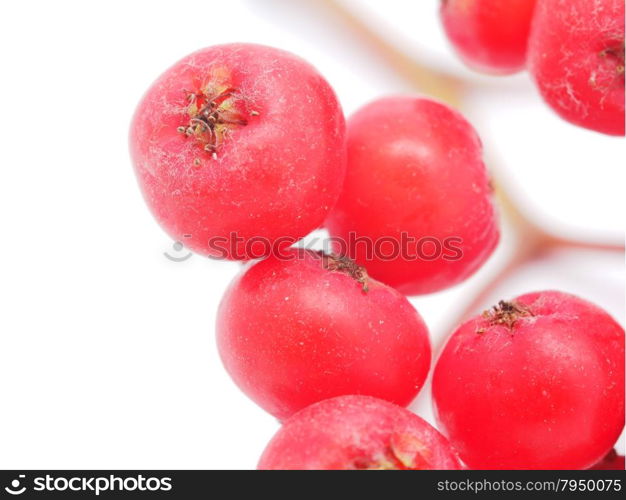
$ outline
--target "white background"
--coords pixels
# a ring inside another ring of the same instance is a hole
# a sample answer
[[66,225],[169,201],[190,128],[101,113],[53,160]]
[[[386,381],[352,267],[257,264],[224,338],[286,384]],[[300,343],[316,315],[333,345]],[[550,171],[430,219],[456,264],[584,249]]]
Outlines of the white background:
[[[163,251],[176,255],[171,241],[155,223],[141,199],[127,154],[127,131],[134,106],[153,79],[177,59],[203,46],[234,41],[259,42],[291,50],[313,63],[334,86],[347,114],[380,94],[415,91],[377,53],[332,16],[324,1],[191,1],[179,2],[146,1],[120,2],[2,2],[0,9],[1,76],[0,81],[0,295],[0,468],[252,468],[279,424],[240,393],[222,369],[214,343],[214,318],[220,295],[239,267],[236,263],[214,262],[195,256],[180,264],[165,259]],[[498,158],[498,178],[525,213],[544,228],[582,240],[612,243],[624,241],[624,141],[574,128],[558,119],[541,103],[526,74],[510,78],[480,78],[462,67],[444,40],[436,14],[437,0],[342,1],[385,37],[411,54],[487,88],[472,96],[465,111],[482,136],[489,159]],[[624,324],[624,254],[589,250],[566,250],[526,265],[483,303],[541,288],[562,288],[597,302]],[[411,299],[430,325],[436,345],[449,333],[450,323],[518,243],[506,226],[503,244],[488,265],[468,283],[434,296]],[[427,389],[412,408],[431,419]]]

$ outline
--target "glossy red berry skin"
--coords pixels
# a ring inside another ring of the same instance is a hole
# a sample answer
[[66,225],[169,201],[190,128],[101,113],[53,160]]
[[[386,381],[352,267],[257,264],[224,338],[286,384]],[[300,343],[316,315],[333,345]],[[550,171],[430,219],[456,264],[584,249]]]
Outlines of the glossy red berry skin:
[[528,39],[535,0],[442,0],[440,13],[445,31],[458,54],[471,67],[479,71],[494,74],[511,74],[524,69]]
[[[338,100],[326,80],[307,62],[283,50],[252,44],[228,44],[205,48],[183,58],[162,74],[147,91],[138,106],[130,128],[130,149],[137,177],[146,202],[157,220],[170,236],[200,254],[233,259],[246,259],[268,255],[277,239],[285,237],[295,241],[320,226],[338,197],[345,171],[345,121]],[[256,237],[265,239],[269,244],[250,249],[250,242]]]
[[624,0],[538,0],[529,40],[528,59],[528,68],[541,94],[550,107],[566,120],[576,125],[610,135],[624,136]]
[[625,456],[617,454],[616,450],[612,449],[602,460],[590,468],[590,470],[625,470]]
[[337,470],[398,469],[461,469],[460,465],[448,441],[436,430],[418,416],[399,406],[372,397],[348,395],[322,401],[306,408],[287,420],[267,446],[258,465],[258,469]]
[[579,298],[562,292],[548,291],[523,295],[509,302],[502,302],[489,312],[471,319],[459,327],[447,343],[435,367],[432,390],[436,415],[442,431],[454,444],[463,462],[471,469],[581,469],[590,467],[604,457],[614,444],[624,426],[624,329],[601,308]]
[[[303,251],[297,259],[281,260],[272,256],[247,268],[231,283],[220,304],[217,321],[217,341],[220,354],[226,369],[238,386],[261,407],[278,418],[285,419],[304,407],[323,399],[346,394],[365,394],[388,400],[404,406],[412,401],[423,384],[430,366],[431,353],[427,327],[417,312],[399,292],[364,275],[359,268],[341,270],[341,263],[334,261],[330,265],[315,252]],[[294,256],[300,252],[292,250]]]
[[[451,286],[463,281],[479,269],[495,248],[499,239],[498,221],[492,202],[492,189],[482,157],[482,144],[474,129],[458,112],[443,104],[427,98],[395,95],[377,100],[363,107],[349,118],[347,131],[348,167],[343,191],[326,224],[332,236],[346,242],[346,249],[335,246],[337,252],[343,251],[367,268],[370,275],[408,295],[431,293]],[[363,238],[371,242],[391,238],[408,251],[393,258],[385,245],[381,245],[381,251],[368,254],[367,247],[357,240]],[[413,238],[412,243],[402,244],[403,235]],[[455,242],[456,248],[446,248],[451,241]],[[437,243],[422,244],[427,239]]]

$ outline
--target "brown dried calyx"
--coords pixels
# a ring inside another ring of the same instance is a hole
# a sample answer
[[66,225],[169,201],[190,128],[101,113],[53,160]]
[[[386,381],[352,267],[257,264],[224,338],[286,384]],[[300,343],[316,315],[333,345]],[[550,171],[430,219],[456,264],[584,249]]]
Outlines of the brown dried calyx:
[[342,272],[348,275],[361,285],[363,292],[368,292],[369,288],[368,284],[369,278],[366,269],[358,264],[347,256],[342,256],[334,254],[326,254],[322,252],[317,252],[321,255],[323,268],[330,271]]
[[373,458],[362,457],[353,461],[353,468],[360,470],[425,470],[431,468],[429,464],[432,453],[417,437],[410,434],[400,433],[395,433],[390,436],[390,440],[389,444],[384,451]]
[[[527,307],[512,301],[500,301],[497,305],[488,310],[484,311],[482,317],[488,320],[490,326],[503,325],[512,330],[518,319],[522,317],[533,316],[532,312]],[[484,329],[480,329],[478,333],[483,333]]]
[[[187,112],[189,119],[187,125],[178,127],[177,131],[187,137],[195,137],[200,144],[213,158],[217,158],[217,148],[227,136],[233,127],[247,125],[247,120],[233,108],[236,101],[240,98],[236,89],[229,87],[216,94],[211,94],[207,91],[187,92],[187,98],[189,102],[187,106]],[[254,111],[250,114],[255,115],[259,113]]]

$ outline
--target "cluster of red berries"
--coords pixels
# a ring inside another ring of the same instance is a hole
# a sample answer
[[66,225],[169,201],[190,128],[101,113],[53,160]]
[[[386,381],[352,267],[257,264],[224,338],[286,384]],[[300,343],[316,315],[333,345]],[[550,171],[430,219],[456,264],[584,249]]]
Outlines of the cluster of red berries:
[[441,15],[447,35],[463,60],[472,68],[492,74],[512,74],[527,68],[546,102],[562,117],[573,124],[607,134],[623,136],[625,132],[624,95],[625,68],[624,25],[625,2],[620,0],[442,0]]
[[[303,60],[278,49],[248,44],[232,44],[206,48],[181,59],[154,83],[139,105],[131,127],[131,151],[138,179],[147,203],[165,230],[200,254],[245,259],[251,242],[263,242],[262,260],[251,262],[229,286],[218,311],[217,336],[219,351],[227,371],[247,395],[285,423],[264,452],[259,468],[382,469],[528,468],[589,468],[611,450],[624,425],[624,331],[607,313],[582,299],[560,292],[531,293],[501,304],[458,327],[438,359],[433,374],[433,399],[441,433],[405,408],[420,391],[432,364],[428,328],[404,295],[435,292],[466,279],[482,265],[498,243],[499,232],[480,140],[468,121],[448,106],[423,97],[392,97],[378,100],[357,111],[346,124],[334,91],[318,72]],[[342,246],[342,252],[332,254],[285,246],[323,224]],[[460,251],[451,258],[408,258],[426,236],[432,245],[457,237]],[[377,251],[371,255],[357,243],[364,239],[394,241],[408,235],[403,254],[390,258]]]

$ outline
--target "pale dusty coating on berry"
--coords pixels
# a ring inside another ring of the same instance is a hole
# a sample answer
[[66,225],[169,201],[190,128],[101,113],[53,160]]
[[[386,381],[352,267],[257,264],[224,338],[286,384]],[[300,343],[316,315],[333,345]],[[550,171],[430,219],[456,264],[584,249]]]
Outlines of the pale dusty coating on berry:
[[575,124],[612,135],[624,135],[624,0],[538,0],[529,42],[528,66],[544,98],[558,114]]
[[[278,49],[251,44],[227,44],[205,48],[186,56],[168,69],[152,84],[138,105],[130,130],[130,149],[136,173],[146,202],[158,221],[174,240],[181,240],[184,234],[190,235],[185,242],[185,247],[200,254],[239,260],[250,259],[248,242],[255,237],[272,243],[281,238],[297,240],[321,225],[338,197],[345,172],[345,120],[338,101],[330,85],[311,65],[294,55]],[[224,242],[218,249],[213,243],[217,240]]]

